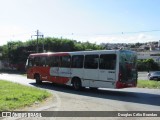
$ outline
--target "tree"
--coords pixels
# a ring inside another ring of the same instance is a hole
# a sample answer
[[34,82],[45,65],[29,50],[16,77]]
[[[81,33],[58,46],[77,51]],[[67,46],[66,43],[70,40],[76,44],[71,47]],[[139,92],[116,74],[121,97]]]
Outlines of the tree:
[[157,63],[152,59],[148,59],[144,60],[138,60],[137,63],[137,67],[139,71],[154,71],[159,70],[159,67]]
[[[55,38],[47,37],[48,38],[40,39],[39,40],[39,45],[38,43],[39,48],[39,52],[43,52],[43,45],[46,52],[58,52],[75,51],[80,51],[89,49],[93,50],[97,50],[104,49],[101,46],[87,42],[78,42],[74,40],[74,41],[72,40],[59,38]],[[0,59],[6,60],[10,62],[12,64],[22,64],[24,65],[27,59],[28,55],[32,53],[36,53],[36,49],[37,41],[36,39],[34,40],[29,40],[25,42],[18,41],[16,42],[12,42],[12,41],[7,43],[7,45],[4,45],[0,47],[0,50],[2,54],[2,57]]]

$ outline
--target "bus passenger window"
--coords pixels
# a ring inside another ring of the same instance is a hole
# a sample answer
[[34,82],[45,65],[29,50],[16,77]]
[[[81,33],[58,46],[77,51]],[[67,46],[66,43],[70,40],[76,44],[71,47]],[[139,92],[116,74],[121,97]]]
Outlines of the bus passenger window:
[[40,58],[39,57],[35,57],[34,60],[34,66],[39,66],[40,64]]
[[71,62],[71,57],[69,56],[62,56],[61,59],[61,67],[70,68]]
[[98,62],[99,56],[97,55],[86,55],[85,58],[85,62],[84,67],[88,69],[97,69],[98,67]]
[[46,57],[40,57],[39,66],[45,66],[46,64]]
[[84,56],[82,55],[73,55],[72,58],[72,63],[71,67],[74,68],[83,68],[83,64]]
[[52,56],[50,57],[49,58],[49,66],[52,67],[58,67],[59,65],[59,56]]
[[114,70],[115,70],[116,64],[116,55],[114,54],[102,54],[101,56],[100,54],[100,59],[99,64],[100,64],[99,68],[101,69]]

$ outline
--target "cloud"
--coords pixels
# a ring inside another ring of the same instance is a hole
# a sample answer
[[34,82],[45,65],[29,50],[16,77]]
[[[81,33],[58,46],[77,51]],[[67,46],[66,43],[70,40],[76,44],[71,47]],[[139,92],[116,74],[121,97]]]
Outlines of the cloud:
[[83,42],[89,41],[88,42],[99,44],[104,43],[139,43],[137,42],[142,43],[155,41],[159,41],[160,39],[158,35],[150,34],[140,33],[136,33],[138,34],[125,34],[115,35],[117,34],[113,35],[85,35],[87,34],[82,35],[72,34],[68,35],[64,35],[63,38],[67,38],[73,40],[75,40]]
[[88,41],[90,41],[90,42],[99,44],[102,43],[135,43],[139,42],[141,43],[153,41],[158,41],[159,39],[154,36],[146,34],[140,33],[141,34],[127,35],[124,34],[120,35],[110,35],[106,36],[108,35],[104,36],[106,35],[100,36],[96,36],[90,37]]
[[[44,36],[56,37],[60,38],[62,36],[63,38],[67,38],[73,40],[75,40],[83,42],[89,41],[89,42],[98,44],[105,43],[135,43],[139,42],[142,43],[154,41],[159,41],[160,39],[158,35],[146,33],[127,34],[123,33],[124,34],[106,35],[96,35],[78,34],[80,35],[71,33],[69,34],[57,34],[57,36],[55,36],[56,34],[53,36],[53,34],[46,34],[49,32],[44,32]],[[19,40],[24,42],[25,41],[31,39],[31,35],[37,34],[33,31],[28,32],[29,30],[25,28],[18,26],[0,26],[0,45],[4,45],[5,44],[9,41],[15,41]],[[36,37],[35,38],[36,40]]]

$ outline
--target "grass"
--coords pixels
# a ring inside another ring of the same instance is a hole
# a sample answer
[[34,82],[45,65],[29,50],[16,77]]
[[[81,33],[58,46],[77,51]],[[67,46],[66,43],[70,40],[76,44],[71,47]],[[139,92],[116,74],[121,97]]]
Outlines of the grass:
[[44,100],[48,97],[52,95],[51,94],[44,90],[42,90],[35,88],[21,85],[17,83],[14,83],[6,81],[0,80],[0,111],[10,111],[15,109],[24,107],[29,106],[36,102],[40,102]]
[[156,81],[144,80],[138,80],[138,85],[136,85],[140,88],[147,88],[160,89],[160,81]]

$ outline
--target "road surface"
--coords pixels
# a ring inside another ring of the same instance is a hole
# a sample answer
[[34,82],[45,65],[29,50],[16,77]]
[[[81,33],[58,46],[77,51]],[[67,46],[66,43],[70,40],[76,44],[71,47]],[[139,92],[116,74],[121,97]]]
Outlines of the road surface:
[[[50,91],[56,99],[56,103],[53,103],[50,107],[45,109],[47,111],[99,111],[160,111],[160,90],[156,89],[146,89],[136,88],[118,89],[120,90],[114,89],[102,89],[94,91],[87,89],[86,89],[82,91],[75,91],[70,87],[60,86],[54,85],[50,83],[44,83],[41,85],[36,85],[34,80],[32,80],[28,79],[24,76],[13,74],[9,74],[3,73],[1,74],[0,75],[0,79],[8,80],[13,82],[17,82],[26,85],[41,88]],[[84,119],[88,120],[95,120],[99,119],[101,120],[102,119],[97,117],[95,118],[91,117],[89,118],[76,118],[78,120]],[[127,119],[123,117],[121,118],[109,117],[111,118],[102,118],[104,119],[108,119],[112,120],[115,119],[122,120]],[[72,120],[76,119],[74,117],[70,117],[68,118],[56,118],[54,119],[62,119]],[[142,118],[136,118],[137,120],[142,119],[152,119],[150,118],[146,118],[140,117]],[[52,119],[54,118],[46,118],[46,120]],[[155,118],[152,120],[156,119],[158,120],[158,118]]]

